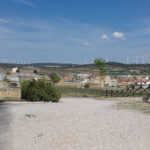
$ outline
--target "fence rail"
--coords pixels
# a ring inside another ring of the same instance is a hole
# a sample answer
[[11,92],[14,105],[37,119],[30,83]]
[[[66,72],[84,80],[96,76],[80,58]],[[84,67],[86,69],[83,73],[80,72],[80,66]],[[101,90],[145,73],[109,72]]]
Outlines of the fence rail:
[[112,90],[110,89],[97,89],[89,88],[89,89],[74,87],[58,87],[58,88],[62,93],[63,94],[67,96],[83,96],[100,97],[102,96],[107,97],[128,97],[132,96],[130,97],[142,96],[150,94],[150,85],[146,87],[141,85],[131,85],[133,86],[129,86],[124,89],[119,89],[117,88]]
[[106,93],[105,96],[118,97],[120,96],[121,97],[137,96],[141,96],[150,94],[150,85],[146,87],[141,85],[134,85],[130,86],[125,88],[127,89],[121,90],[117,90],[119,89],[109,91],[107,90],[104,92]]

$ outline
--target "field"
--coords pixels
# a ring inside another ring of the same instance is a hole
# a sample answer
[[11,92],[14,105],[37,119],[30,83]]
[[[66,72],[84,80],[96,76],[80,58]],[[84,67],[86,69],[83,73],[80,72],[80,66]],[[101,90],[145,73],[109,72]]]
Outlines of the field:
[[[52,72],[55,72],[62,76],[68,74],[70,75],[71,74],[86,73],[90,73],[99,74],[99,71],[94,64],[91,64],[87,65],[80,65],[58,66],[50,66],[46,65],[38,66],[36,67],[39,67],[41,71],[39,72],[43,74],[48,74]],[[150,73],[150,65],[148,64],[138,65],[134,64],[129,64],[129,65],[110,62],[111,63],[107,63],[106,66],[107,74],[110,75],[125,75],[129,74],[136,75],[149,75]]]
[[[118,104],[125,102],[125,103],[130,102],[123,99],[121,100],[104,100],[89,98],[62,98],[59,103],[49,103],[39,102],[35,103],[29,102],[4,102],[0,103],[0,149],[5,150],[105,150],[103,149],[112,150],[149,150],[150,144],[149,140],[150,138],[150,115],[135,110],[118,108]],[[132,99],[133,103],[137,101]],[[139,107],[139,103],[137,107],[135,108]]]
[[[80,73],[84,73],[99,74],[99,71],[94,64],[90,64],[80,65],[72,64],[46,63],[25,64],[16,64],[0,63],[0,72],[3,72],[8,73],[11,71],[12,67],[17,67],[21,70],[19,71],[27,72],[31,72],[35,69],[39,70],[39,74],[44,75],[42,74],[46,74],[48,75],[53,72],[55,72],[61,76],[68,75],[74,75]],[[150,64],[125,64],[114,62],[107,62],[106,65],[107,75],[125,75],[129,74],[134,75],[150,75]]]
[[135,86],[135,88],[129,87],[128,88],[122,87],[117,87],[119,88],[113,87],[96,88],[95,87],[91,88],[86,88],[79,86],[63,86],[57,85],[56,88],[61,92],[64,97],[72,97],[70,96],[77,97],[108,97],[140,97],[144,95],[147,96],[150,91],[150,88],[148,87]]

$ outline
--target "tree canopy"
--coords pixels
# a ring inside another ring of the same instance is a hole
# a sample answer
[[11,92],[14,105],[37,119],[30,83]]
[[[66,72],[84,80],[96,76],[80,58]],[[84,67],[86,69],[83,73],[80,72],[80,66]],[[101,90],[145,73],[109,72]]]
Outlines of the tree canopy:
[[105,61],[102,59],[95,59],[94,62],[97,67],[99,70],[99,72],[101,75],[106,74]]

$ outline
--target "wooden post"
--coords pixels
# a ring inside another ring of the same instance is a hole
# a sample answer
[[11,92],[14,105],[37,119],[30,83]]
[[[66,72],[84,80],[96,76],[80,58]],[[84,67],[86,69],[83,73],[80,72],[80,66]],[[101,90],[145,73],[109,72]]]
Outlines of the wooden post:
[[106,96],[108,96],[108,91],[106,89]]

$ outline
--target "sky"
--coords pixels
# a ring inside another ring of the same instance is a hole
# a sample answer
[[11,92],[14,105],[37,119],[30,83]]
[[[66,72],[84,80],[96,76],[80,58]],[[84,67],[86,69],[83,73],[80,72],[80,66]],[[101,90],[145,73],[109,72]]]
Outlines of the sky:
[[0,0],[0,62],[14,62],[16,61],[24,63],[35,62],[84,63],[92,63],[95,58],[103,58],[107,61],[114,61],[128,63],[150,63],[150,0]]

